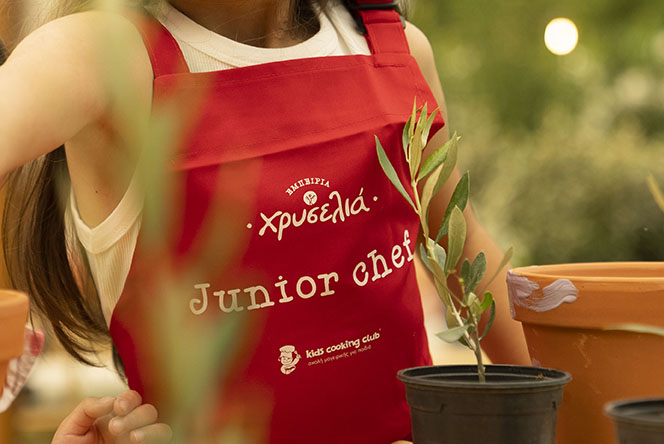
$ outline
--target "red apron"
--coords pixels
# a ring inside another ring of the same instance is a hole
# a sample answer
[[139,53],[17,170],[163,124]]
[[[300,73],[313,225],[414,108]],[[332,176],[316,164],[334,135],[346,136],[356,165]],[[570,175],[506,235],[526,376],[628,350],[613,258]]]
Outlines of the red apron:
[[[154,67],[154,108],[176,97],[196,104],[187,111],[187,122],[168,172],[174,191],[167,221],[170,231],[164,250],[150,245],[144,224],[125,289],[111,319],[111,336],[123,362],[130,386],[156,405],[167,421],[180,421],[205,424],[218,429],[237,427],[259,442],[283,443],[386,444],[410,436],[410,421],[403,388],[395,375],[400,368],[431,364],[413,261],[418,233],[418,218],[381,171],[376,152],[374,134],[380,139],[403,182],[410,183],[401,145],[401,132],[415,99],[433,109],[436,102],[409,50],[400,18],[393,10],[368,9],[357,13],[366,28],[372,56],[343,56],[294,60],[208,73],[190,74],[175,40],[155,21],[141,26]],[[443,125],[442,119],[437,119],[432,134]]]

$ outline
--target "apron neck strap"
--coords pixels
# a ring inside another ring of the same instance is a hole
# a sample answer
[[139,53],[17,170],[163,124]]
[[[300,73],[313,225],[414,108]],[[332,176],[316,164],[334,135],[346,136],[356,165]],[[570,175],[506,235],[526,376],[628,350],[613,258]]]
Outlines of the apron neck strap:
[[145,11],[140,12],[134,11],[128,11],[124,15],[135,24],[143,39],[150,58],[155,78],[165,75],[171,74],[188,73],[189,69],[181,50],[174,38],[158,20]]
[[401,53],[409,54],[410,52],[406,37],[404,32],[405,22],[403,18],[397,13],[398,1],[382,0],[357,0],[352,7],[354,15],[360,29],[365,35],[372,54],[385,53]]

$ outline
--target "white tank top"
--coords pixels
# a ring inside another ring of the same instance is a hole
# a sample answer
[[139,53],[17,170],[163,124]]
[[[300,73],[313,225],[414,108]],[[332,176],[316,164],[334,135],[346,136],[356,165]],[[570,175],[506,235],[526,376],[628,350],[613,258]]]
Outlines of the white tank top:
[[[150,11],[174,37],[181,49],[191,72],[207,72],[293,59],[330,56],[370,54],[366,39],[358,30],[355,21],[346,9],[338,0],[334,0],[319,16],[320,30],[308,40],[293,46],[284,48],[261,48],[239,43],[208,30],[187,17],[166,2],[161,2],[151,7]],[[108,218],[95,227],[90,227],[80,218],[73,190],[70,194],[70,201],[66,214],[67,224],[83,245],[98,292],[106,322],[110,324],[111,315],[126,282],[140,229],[143,202],[135,176],[121,201]]]

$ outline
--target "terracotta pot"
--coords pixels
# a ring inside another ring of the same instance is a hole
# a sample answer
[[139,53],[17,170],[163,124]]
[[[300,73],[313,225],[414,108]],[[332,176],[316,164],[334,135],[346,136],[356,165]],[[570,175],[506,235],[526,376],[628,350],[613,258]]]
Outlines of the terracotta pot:
[[559,413],[558,444],[603,444],[616,443],[611,420],[603,415],[603,404],[615,399],[664,396],[664,337],[652,334],[606,329],[621,324],[643,324],[664,328],[664,263],[602,263],[570,264],[516,268],[508,273],[508,283],[513,317],[522,322],[533,365],[558,368],[570,372],[574,378],[564,390],[564,400]]
[[5,383],[9,361],[21,355],[23,351],[25,325],[27,320],[29,304],[28,297],[23,293],[11,290],[0,290],[0,393],[0,397]]

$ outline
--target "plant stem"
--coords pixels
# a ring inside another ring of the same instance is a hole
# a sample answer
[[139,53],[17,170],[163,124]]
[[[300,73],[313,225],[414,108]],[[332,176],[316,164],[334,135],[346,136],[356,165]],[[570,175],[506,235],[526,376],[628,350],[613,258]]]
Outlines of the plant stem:
[[[485,368],[483,362],[482,349],[481,351],[480,342],[478,328],[474,328],[472,336],[473,351],[475,355],[477,363],[478,377],[480,383],[486,383]],[[472,312],[470,312],[472,322],[475,327],[479,327],[479,323]]]
[[[443,300],[446,309],[451,310],[453,315],[459,326],[465,325],[460,312],[450,298],[448,303]],[[479,348],[479,338],[473,339],[468,332],[464,332],[464,338],[471,349],[476,353],[476,348]],[[435,253],[429,243],[430,242],[425,242],[426,251],[430,261],[436,263]],[[454,293],[448,289],[447,282],[440,282],[448,291],[448,298],[451,294],[461,305],[462,301],[458,299]],[[434,273],[434,279],[439,280],[439,279]],[[470,344],[474,344],[476,347],[470,347]],[[424,225],[423,227],[423,231],[427,231]],[[444,270],[442,274],[445,274]]]

